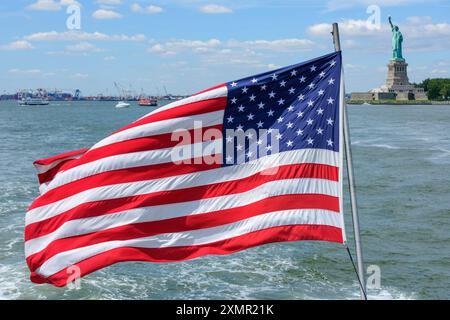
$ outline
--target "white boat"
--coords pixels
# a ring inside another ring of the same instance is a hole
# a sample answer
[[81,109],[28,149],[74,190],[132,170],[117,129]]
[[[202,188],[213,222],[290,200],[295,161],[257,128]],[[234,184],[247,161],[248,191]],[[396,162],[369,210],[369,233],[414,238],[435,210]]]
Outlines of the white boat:
[[49,101],[45,99],[39,98],[31,98],[27,97],[29,98],[23,98],[19,101],[19,105],[24,106],[29,106],[44,105],[48,105],[49,103]]
[[115,107],[116,108],[126,108],[130,107],[130,104],[123,101],[121,101],[117,103]]

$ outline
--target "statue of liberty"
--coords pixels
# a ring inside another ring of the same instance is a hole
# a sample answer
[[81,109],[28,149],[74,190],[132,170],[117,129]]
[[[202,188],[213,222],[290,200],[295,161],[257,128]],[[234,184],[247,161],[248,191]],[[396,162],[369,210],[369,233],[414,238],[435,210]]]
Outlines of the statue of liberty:
[[402,47],[403,37],[401,32],[400,31],[398,26],[392,24],[391,18],[389,15],[389,21],[392,31],[392,42],[393,56],[392,60],[401,61],[405,61],[405,60],[402,55]]

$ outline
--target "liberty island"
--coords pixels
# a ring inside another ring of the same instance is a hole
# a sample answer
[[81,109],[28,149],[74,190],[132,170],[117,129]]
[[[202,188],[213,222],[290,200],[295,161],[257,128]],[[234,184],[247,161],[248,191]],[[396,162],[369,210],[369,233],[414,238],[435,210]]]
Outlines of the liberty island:
[[351,98],[349,102],[364,101],[375,101],[390,100],[403,101],[420,100],[422,103],[428,101],[427,96],[423,88],[419,88],[410,83],[409,80],[407,70],[408,64],[403,56],[403,49],[402,49],[404,38],[398,26],[393,24],[390,16],[389,18],[389,22],[392,32],[392,57],[387,65],[388,69],[386,83],[379,88],[375,88],[367,92],[358,92],[352,93]]

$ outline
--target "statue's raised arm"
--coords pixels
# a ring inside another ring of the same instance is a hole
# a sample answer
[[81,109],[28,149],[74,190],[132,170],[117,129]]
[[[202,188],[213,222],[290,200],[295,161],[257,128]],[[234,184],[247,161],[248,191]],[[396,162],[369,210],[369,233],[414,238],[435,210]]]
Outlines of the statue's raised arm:
[[392,30],[394,26],[391,19],[391,16],[388,17],[388,18],[390,26],[391,26],[391,28]]

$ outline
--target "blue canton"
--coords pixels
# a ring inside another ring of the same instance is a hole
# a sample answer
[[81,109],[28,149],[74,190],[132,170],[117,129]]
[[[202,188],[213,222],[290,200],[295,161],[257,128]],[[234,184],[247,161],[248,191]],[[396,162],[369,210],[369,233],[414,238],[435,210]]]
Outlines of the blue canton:
[[[268,130],[268,143],[267,154],[270,154],[270,141],[277,139],[279,152],[301,149],[323,149],[339,151],[339,93],[341,69],[341,52],[336,52],[302,63],[227,83],[228,91],[228,101],[224,116],[224,137],[228,137],[226,131],[230,129],[242,132],[252,129],[258,131],[263,129]],[[233,142],[235,155],[243,150],[251,157],[252,144],[261,144],[259,136],[254,137],[250,134],[244,147],[229,137],[223,139],[224,151],[228,143]],[[224,152],[223,161],[224,165],[230,165],[235,164],[235,160],[230,157],[230,152]]]

